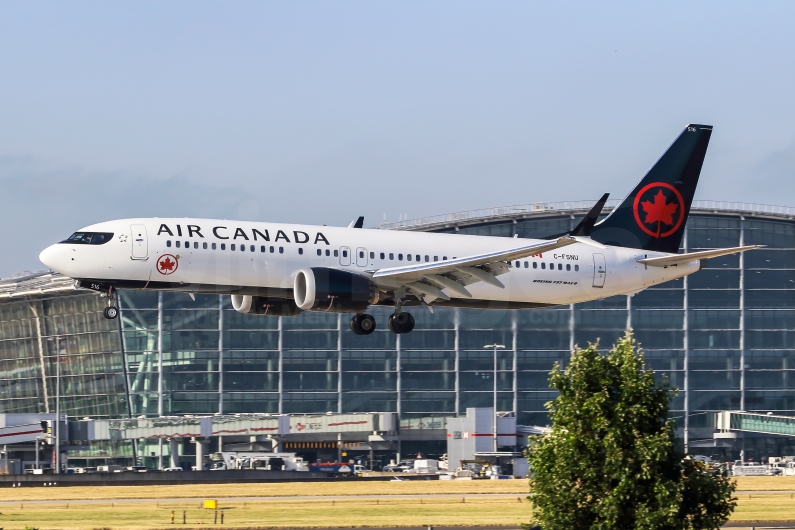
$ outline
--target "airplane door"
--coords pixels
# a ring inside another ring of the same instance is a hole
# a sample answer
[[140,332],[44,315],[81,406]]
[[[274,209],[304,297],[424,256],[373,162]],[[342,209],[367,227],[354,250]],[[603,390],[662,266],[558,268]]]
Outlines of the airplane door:
[[132,245],[131,258],[134,259],[144,260],[148,258],[148,247],[146,226],[139,224],[131,225]]
[[357,266],[362,267],[367,266],[367,249],[362,247],[356,249],[356,262]]
[[340,247],[340,265],[347,266],[351,265],[351,251],[349,247]]
[[594,266],[593,287],[599,288],[603,288],[605,282],[606,270],[606,266],[604,254],[599,253],[595,253],[593,256],[594,262]]

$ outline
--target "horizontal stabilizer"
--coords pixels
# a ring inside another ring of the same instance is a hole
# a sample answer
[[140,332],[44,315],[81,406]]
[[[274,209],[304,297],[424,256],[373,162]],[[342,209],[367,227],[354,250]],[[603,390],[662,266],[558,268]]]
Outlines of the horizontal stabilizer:
[[637,262],[646,265],[656,267],[664,267],[687,263],[698,260],[704,260],[708,259],[756,249],[764,247],[764,245],[751,245],[747,246],[710,250],[680,254],[676,254],[658,257],[646,258],[638,259]]

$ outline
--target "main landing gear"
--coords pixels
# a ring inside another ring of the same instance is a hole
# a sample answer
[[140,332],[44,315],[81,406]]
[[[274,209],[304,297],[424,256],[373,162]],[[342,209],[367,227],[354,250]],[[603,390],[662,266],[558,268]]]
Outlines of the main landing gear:
[[388,326],[391,331],[396,334],[403,334],[411,332],[415,326],[415,319],[410,313],[400,312],[390,316],[388,320]]
[[116,299],[115,290],[111,286],[107,294],[101,295],[108,298],[108,305],[104,308],[103,312],[104,318],[111,320],[117,318],[119,313],[118,309],[116,306]]
[[365,314],[357,314],[350,320],[350,327],[352,332],[357,335],[370,335],[376,328],[376,321],[371,315]]

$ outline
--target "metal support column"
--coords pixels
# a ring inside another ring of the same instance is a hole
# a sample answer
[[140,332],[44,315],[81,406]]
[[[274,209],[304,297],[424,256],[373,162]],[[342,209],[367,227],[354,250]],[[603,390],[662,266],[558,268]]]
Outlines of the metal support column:
[[[683,281],[683,348],[684,358],[683,363],[684,375],[683,388],[681,393],[684,398],[684,411],[683,440],[685,453],[688,451],[689,441],[689,417],[690,413],[689,400],[689,327],[688,318],[689,320],[688,304],[688,276],[684,276]],[[684,246],[685,252],[689,252],[688,243],[688,234],[689,230],[687,225],[684,232]]]
[[158,294],[157,336],[158,366],[158,416],[164,416],[163,399],[163,326],[163,293],[161,290]]
[[337,384],[338,402],[337,413],[343,413],[342,396],[343,389],[342,384],[342,366],[343,362],[342,355],[342,335],[343,331],[342,324],[342,314],[337,314],[337,331],[338,335],[337,340],[337,353],[338,357],[337,368]]
[[512,313],[512,341],[513,363],[512,369],[513,375],[513,412],[516,417],[518,423],[518,318],[517,311],[513,310]]
[[278,320],[278,377],[278,413],[283,415],[283,317],[279,315]]
[[219,414],[224,414],[224,322],[223,299],[223,295],[218,295],[219,302],[218,306],[219,318],[218,330],[219,334],[218,349],[219,356],[218,365],[218,389],[219,395],[218,410]]
[[459,308],[454,308],[454,348],[455,352],[454,365],[454,372],[455,408],[455,415],[457,418],[461,414],[460,405],[460,343],[460,312]]
[[[745,348],[745,302],[744,271],[745,267],[744,252],[739,253],[739,254],[739,271],[740,319],[739,323],[740,337],[740,341],[739,345],[740,351],[740,410],[746,411],[746,371]],[[745,221],[745,217],[740,215],[740,231],[739,246],[745,245],[744,231]]]

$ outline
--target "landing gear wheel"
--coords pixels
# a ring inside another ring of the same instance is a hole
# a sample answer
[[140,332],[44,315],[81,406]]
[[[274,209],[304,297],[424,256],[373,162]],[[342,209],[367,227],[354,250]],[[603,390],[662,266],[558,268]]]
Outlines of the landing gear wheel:
[[118,314],[118,309],[114,306],[109,306],[104,309],[103,313],[105,318],[111,320],[117,318]]
[[391,315],[388,320],[388,326],[391,331],[396,334],[403,334],[411,332],[415,326],[415,322],[414,317],[409,313],[402,312]]
[[350,320],[350,327],[352,332],[357,335],[370,335],[376,328],[376,321],[371,315],[363,314],[357,314]]
[[360,320],[360,327],[364,335],[368,335],[372,333],[376,328],[376,321],[372,316],[367,314],[362,314]]

